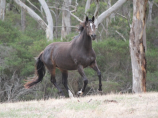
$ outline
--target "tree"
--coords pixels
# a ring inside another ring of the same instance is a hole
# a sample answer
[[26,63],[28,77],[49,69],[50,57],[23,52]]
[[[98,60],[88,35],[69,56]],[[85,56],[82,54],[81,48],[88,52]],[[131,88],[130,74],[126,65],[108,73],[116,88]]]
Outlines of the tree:
[[153,0],[149,0],[148,2],[149,6],[149,10],[147,22],[149,22],[149,24],[152,20],[152,12],[153,4],[154,4]]
[[[111,19],[108,17],[106,19],[106,37],[108,37],[108,29],[109,23]],[[111,6],[111,0],[108,0],[107,5],[108,3],[107,7],[110,8]]]
[[[26,13],[24,9],[22,7],[21,9],[21,28],[24,33],[26,26]],[[24,2],[25,4],[25,1]]]
[[0,20],[4,21],[5,15],[6,4],[6,0],[0,0]]
[[[68,35],[71,31],[71,23],[70,12],[65,10],[63,10],[62,15],[62,21],[61,36],[61,40],[67,36],[65,35]],[[69,7],[71,4],[71,0],[64,0],[63,7],[62,5],[63,8],[61,9],[65,9],[70,10],[70,7]]]
[[35,20],[39,23],[42,28],[46,31],[46,35],[49,40],[53,40],[53,20],[51,14],[45,1],[46,0],[39,0],[39,1],[43,8],[45,12],[48,24],[46,23],[45,22],[41,17],[30,8],[26,5],[20,0],[14,0],[16,4],[23,8],[25,10],[26,10],[27,13]]
[[95,21],[95,24],[97,28],[98,26],[101,22],[104,22],[102,21],[106,18],[119,8],[128,0],[118,0],[114,5],[107,10],[101,13]]
[[131,62],[132,67],[133,81],[133,85],[132,89],[134,93],[145,92],[146,90],[146,62],[145,51],[145,47],[143,41],[143,35],[145,30],[144,30],[146,23],[146,14],[147,4],[148,0],[133,0],[133,20],[130,32],[130,37],[129,44],[130,48]]
[[[96,9],[94,15],[94,16],[98,18],[95,19],[95,22],[94,22],[96,26],[97,29],[98,27],[98,25],[103,22],[104,18],[105,19],[109,16],[124,4],[127,0],[119,0],[111,7],[107,10],[106,10],[103,12],[98,16],[99,4],[99,0],[96,0],[97,6],[96,4]],[[78,22],[84,22],[82,20],[73,14],[72,15],[72,11],[70,11],[69,11],[72,16],[76,18],[76,20],[80,21]],[[88,1],[87,1],[85,8],[85,12],[86,12],[88,7],[86,7],[90,5],[86,5],[89,4],[90,4],[90,0]],[[65,9],[66,10],[68,11],[69,10]],[[75,10],[74,10],[73,11],[77,11]]]
[[[85,14],[89,15],[87,13],[88,9],[89,10],[91,3],[92,0],[87,0],[85,7]],[[84,15],[84,21],[86,19],[86,15]]]
[[46,4],[45,0],[38,0],[43,8],[45,12],[47,21],[48,23],[46,30],[47,37],[49,40],[53,40],[53,21],[52,16],[48,7],[47,2]]

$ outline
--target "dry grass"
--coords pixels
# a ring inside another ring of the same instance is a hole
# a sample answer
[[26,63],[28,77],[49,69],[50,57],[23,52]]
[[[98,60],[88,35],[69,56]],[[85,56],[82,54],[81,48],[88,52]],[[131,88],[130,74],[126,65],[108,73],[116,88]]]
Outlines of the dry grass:
[[127,94],[119,95],[113,94],[101,96],[90,96],[78,98],[68,99],[50,99],[46,101],[42,100],[38,101],[30,101],[24,102],[10,103],[6,103],[0,104],[0,118],[158,118],[158,93],[147,93],[143,94]]

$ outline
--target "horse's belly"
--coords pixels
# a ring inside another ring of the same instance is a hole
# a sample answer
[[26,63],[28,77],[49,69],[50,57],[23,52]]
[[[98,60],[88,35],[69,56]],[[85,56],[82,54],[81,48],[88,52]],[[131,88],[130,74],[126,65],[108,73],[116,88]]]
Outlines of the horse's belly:
[[59,58],[59,59],[54,62],[56,62],[56,66],[59,68],[67,70],[76,70],[77,69],[77,65],[75,65],[75,64],[71,59],[67,58]]

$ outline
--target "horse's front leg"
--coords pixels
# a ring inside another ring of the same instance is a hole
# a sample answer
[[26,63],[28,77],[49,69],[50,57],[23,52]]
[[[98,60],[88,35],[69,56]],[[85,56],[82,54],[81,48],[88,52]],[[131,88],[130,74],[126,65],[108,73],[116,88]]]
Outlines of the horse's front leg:
[[79,90],[77,94],[80,96],[82,95],[85,90],[86,87],[88,83],[88,80],[84,72],[83,67],[84,66],[80,65],[78,67],[78,71],[81,76],[83,79],[84,83],[83,87],[80,91]]
[[95,70],[97,72],[99,80],[99,89],[98,89],[101,94],[102,94],[102,86],[101,77],[101,73],[96,62],[96,61],[90,65],[91,69],[92,67],[94,71]]

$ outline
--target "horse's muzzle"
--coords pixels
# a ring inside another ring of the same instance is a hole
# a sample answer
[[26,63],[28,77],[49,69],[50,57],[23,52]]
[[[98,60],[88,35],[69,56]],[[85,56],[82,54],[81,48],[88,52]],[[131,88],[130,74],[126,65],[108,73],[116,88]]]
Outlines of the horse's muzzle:
[[94,34],[91,35],[92,40],[95,40],[96,39],[96,35]]

